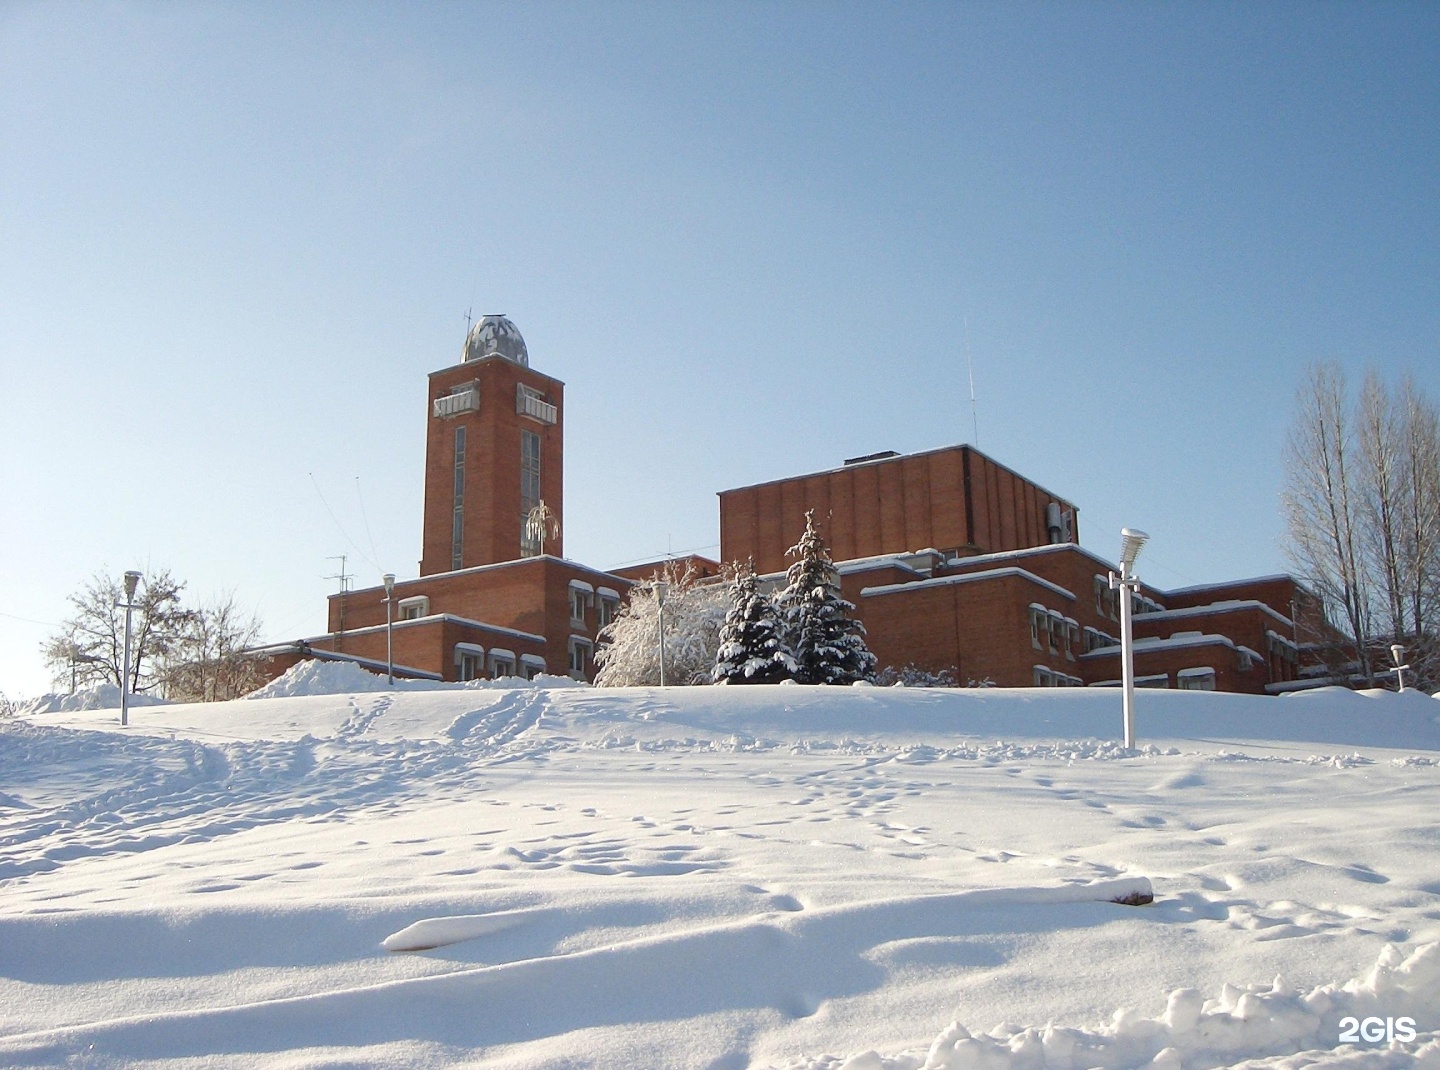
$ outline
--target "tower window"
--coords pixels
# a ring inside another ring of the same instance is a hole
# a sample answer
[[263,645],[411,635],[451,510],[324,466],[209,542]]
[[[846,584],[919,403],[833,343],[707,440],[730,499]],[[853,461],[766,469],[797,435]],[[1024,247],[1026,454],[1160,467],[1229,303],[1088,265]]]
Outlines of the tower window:
[[463,515],[465,472],[466,430],[465,426],[457,426],[454,435],[454,486],[452,530],[451,570],[463,568]]
[[541,441],[539,433],[521,429],[521,537],[520,541],[521,557],[538,556],[540,542],[526,530],[529,513],[541,503],[540,456]]

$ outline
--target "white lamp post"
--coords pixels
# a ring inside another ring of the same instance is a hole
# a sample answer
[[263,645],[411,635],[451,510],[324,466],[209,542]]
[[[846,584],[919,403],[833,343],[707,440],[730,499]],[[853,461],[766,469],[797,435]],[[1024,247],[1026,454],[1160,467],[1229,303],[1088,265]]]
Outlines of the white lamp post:
[[664,626],[664,608],[668,590],[668,583],[658,580],[654,585],[657,604],[659,638],[660,676],[660,687],[666,686],[665,669],[666,656]]
[[387,677],[389,686],[393,687],[394,681],[393,642],[393,614],[392,609],[395,578],[394,574],[384,574],[383,579],[386,596],[384,600],[386,608],[387,669]]
[[1125,745],[1127,749],[1135,748],[1134,693],[1134,646],[1132,632],[1132,594],[1139,587],[1133,571],[1136,558],[1149,536],[1141,530],[1123,528],[1119,577],[1112,571],[1109,575],[1110,588],[1120,592],[1120,611],[1121,615],[1123,712]]
[[131,570],[124,574],[125,602],[117,604],[125,610],[125,627],[123,649],[123,662],[120,675],[121,725],[128,726],[128,716],[132,635],[132,613],[135,606],[135,596],[142,573]]
[[1402,664],[1405,651],[1404,645],[1399,644],[1391,644],[1390,650],[1394,662],[1398,685],[1398,692],[1402,694],[1405,690],[1403,678],[1403,671],[1410,668],[1409,664]]

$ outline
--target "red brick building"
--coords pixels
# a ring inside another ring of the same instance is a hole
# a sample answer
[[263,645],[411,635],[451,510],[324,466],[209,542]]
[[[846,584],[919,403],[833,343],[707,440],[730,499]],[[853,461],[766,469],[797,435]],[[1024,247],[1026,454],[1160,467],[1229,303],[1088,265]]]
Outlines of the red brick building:
[[[882,665],[954,672],[960,682],[988,680],[998,686],[1101,686],[1119,683],[1119,601],[1108,580],[1114,565],[1079,546],[1076,506],[967,445],[904,456],[888,452],[855,459],[836,469],[720,493],[722,559],[752,561],[777,584],[787,547],[795,542],[811,509],[838,562],[842,591],[867,627],[869,645]],[[1169,592],[1142,584],[1133,604],[1137,679],[1141,685],[1263,693],[1293,687],[1300,675],[1300,652],[1328,629],[1316,599],[1290,576],[1276,576]]]
[[[856,458],[835,469],[720,492],[721,561],[750,561],[772,584],[777,582],[812,510],[882,667],[914,667],[1003,686],[1101,686],[1119,682],[1119,602],[1108,581],[1113,564],[1078,546],[1077,507],[975,449],[964,444],[905,456],[889,452]],[[395,582],[388,630],[383,586],[332,595],[326,634],[269,649],[277,673],[304,656],[350,660],[383,670],[389,634],[397,673],[452,680],[549,672],[594,680],[594,646],[631,588],[670,564],[704,579],[719,579],[719,563],[695,555],[605,572],[563,558],[563,383],[531,368],[523,338],[504,316],[486,316],[468,334],[460,363],[429,375],[422,555],[418,577]],[[1303,650],[1329,630],[1316,598],[1288,576],[1275,576],[1168,592],[1143,584],[1135,596],[1136,673],[1140,685],[1264,692],[1297,686]]]
[[[426,451],[422,554],[418,578],[396,581],[391,602],[393,658],[398,674],[452,680],[546,673],[594,679],[593,652],[599,630],[613,618],[633,581],[563,559],[563,383],[530,368],[526,345],[516,327],[504,316],[485,316],[469,332],[459,364],[430,373],[426,407]],[[384,586],[339,593],[329,599],[328,633],[268,650],[278,672],[304,657],[343,658],[383,669],[387,663],[386,593]],[[534,516],[543,503],[546,516]]]

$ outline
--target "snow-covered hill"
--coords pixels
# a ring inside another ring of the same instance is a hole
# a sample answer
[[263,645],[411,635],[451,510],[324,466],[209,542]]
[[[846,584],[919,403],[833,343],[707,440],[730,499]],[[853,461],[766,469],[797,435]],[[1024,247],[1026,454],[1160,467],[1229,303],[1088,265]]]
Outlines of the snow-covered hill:
[[[1141,692],[1138,754],[1118,747],[1119,695],[1113,692],[774,687],[606,690],[572,687],[405,687],[326,695],[323,674],[238,703],[137,708],[122,732],[113,711],[57,711],[0,725],[0,1065],[295,1067],[367,1066],[896,1068],[1285,1065],[1340,1061],[1370,1067],[1440,1064],[1440,900],[1440,704],[1421,694],[1325,692],[1273,699],[1197,693]],[[1345,1016],[1416,1019],[1414,1041],[1339,1043]],[[1107,901],[1147,880],[1157,901],[1137,908]]]

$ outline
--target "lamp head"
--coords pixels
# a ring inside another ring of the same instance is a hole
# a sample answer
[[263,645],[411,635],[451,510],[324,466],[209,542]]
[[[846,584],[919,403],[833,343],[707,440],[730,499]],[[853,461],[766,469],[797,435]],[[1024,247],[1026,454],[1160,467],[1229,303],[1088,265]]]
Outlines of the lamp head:
[[669,584],[664,581],[655,581],[654,587],[657,603],[663,606],[667,598]]
[[1132,570],[1136,559],[1149,537],[1146,533],[1137,529],[1122,529],[1121,564],[1127,573]]
[[383,577],[383,583],[388,597],[393,591],[395,580],[395,575],[387,573]]
[[132,570],[124,573],[124,588],[127,602],[133,601],[138,585],[143,575],[138,571]]
[[1394,662],[1396,666],[1401,665],[1404,657],[1405,647],[1400,644],[1392,644],[1389,648]]

